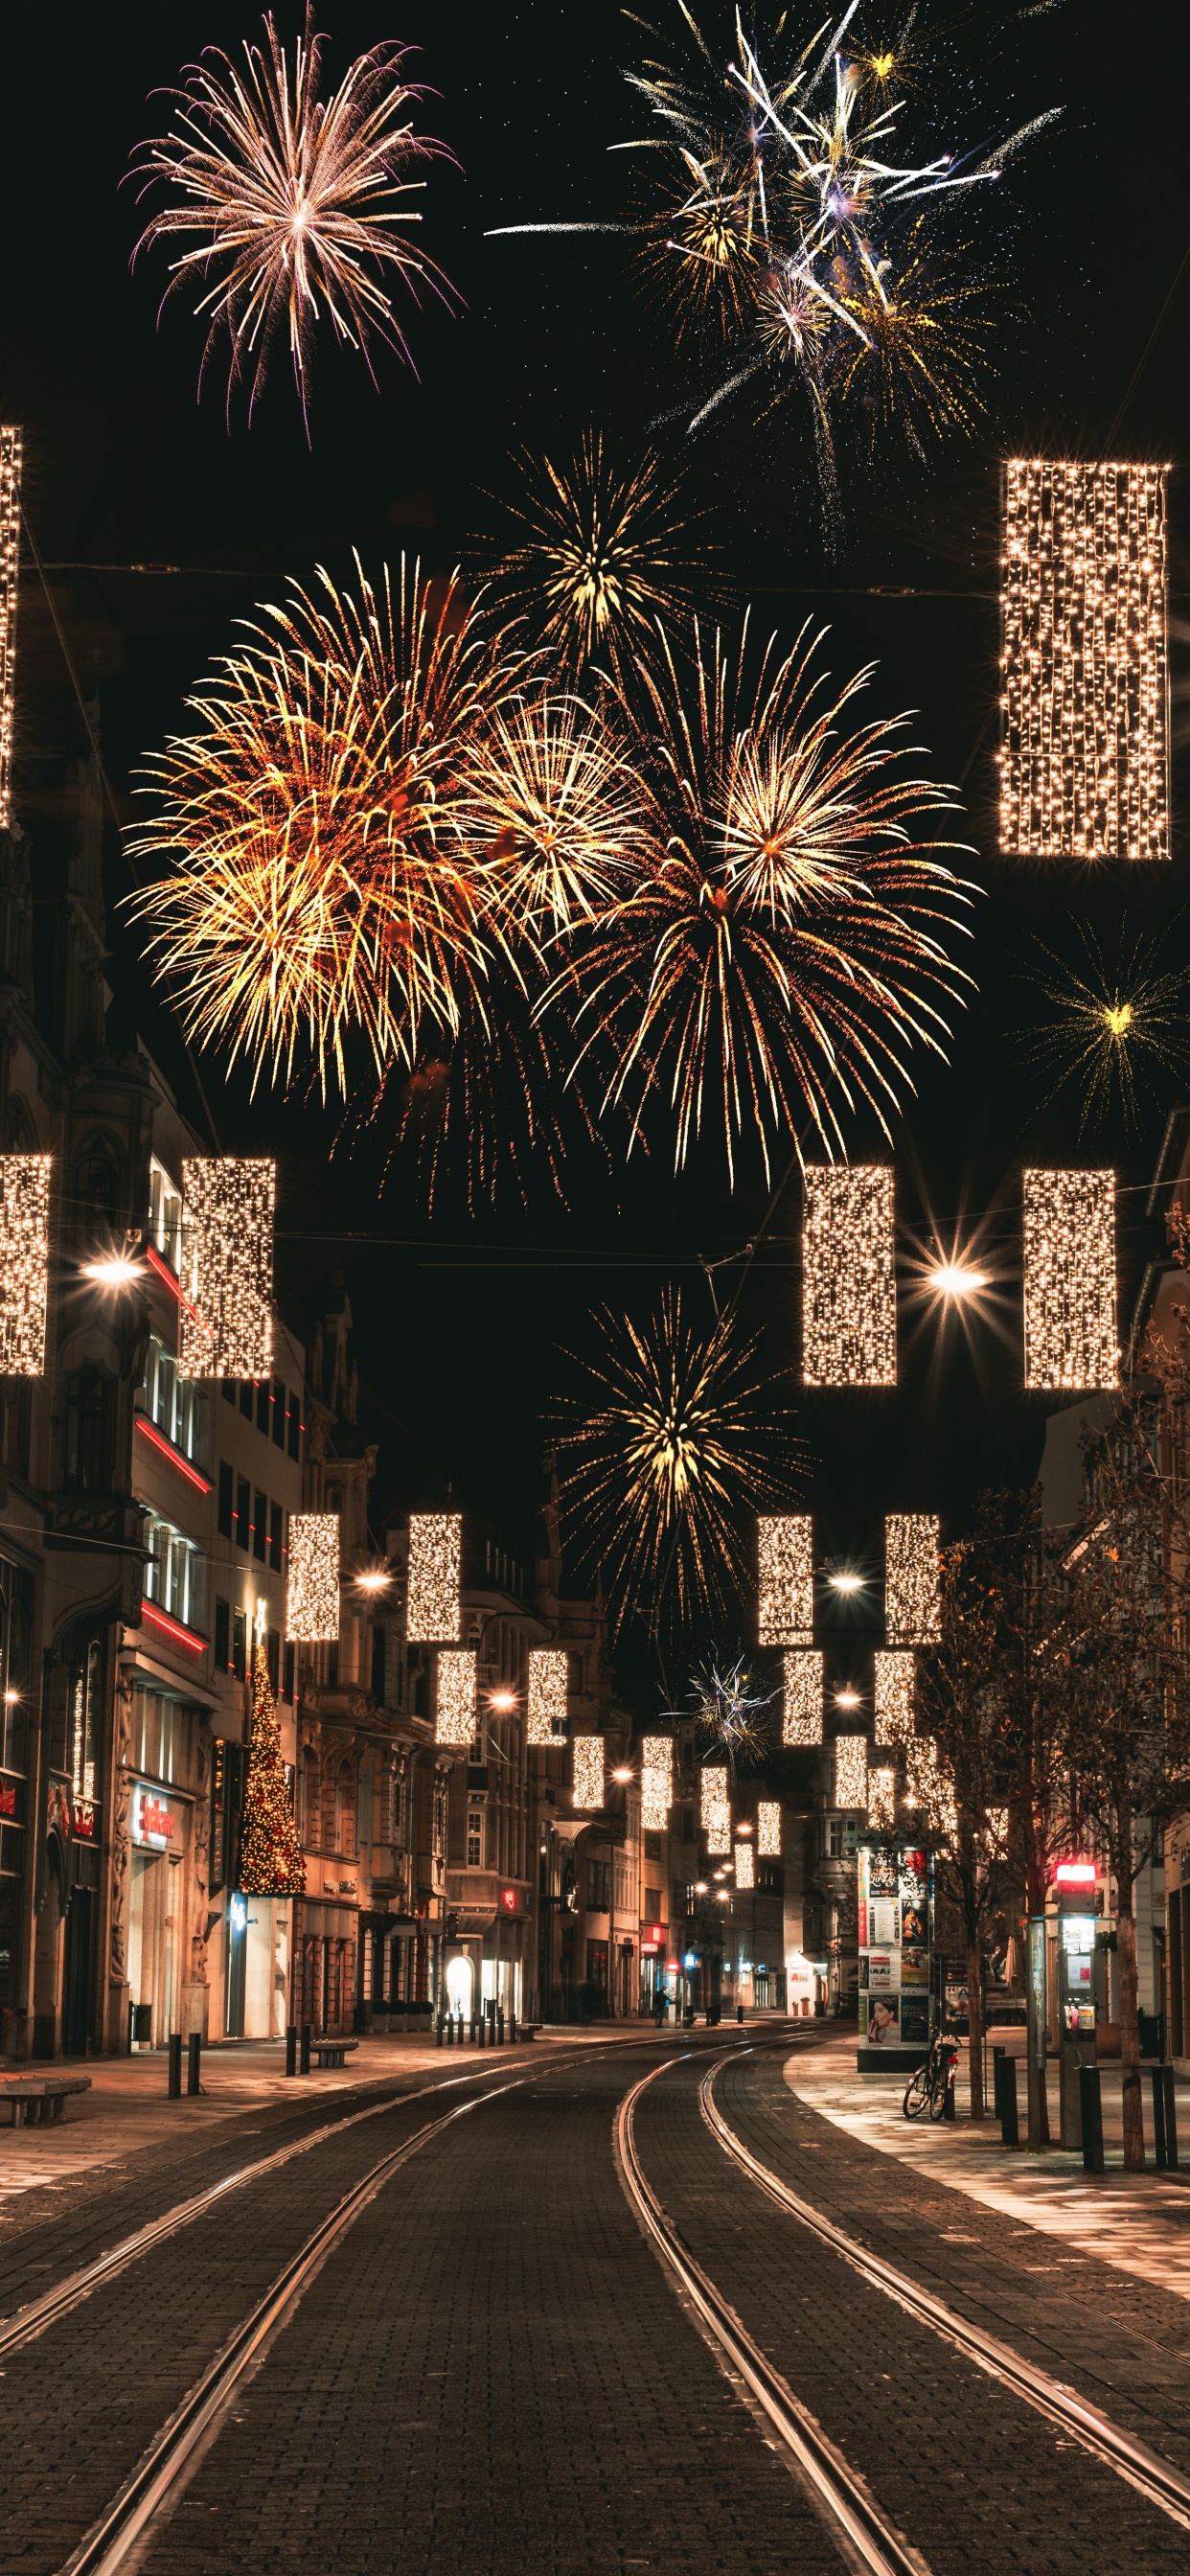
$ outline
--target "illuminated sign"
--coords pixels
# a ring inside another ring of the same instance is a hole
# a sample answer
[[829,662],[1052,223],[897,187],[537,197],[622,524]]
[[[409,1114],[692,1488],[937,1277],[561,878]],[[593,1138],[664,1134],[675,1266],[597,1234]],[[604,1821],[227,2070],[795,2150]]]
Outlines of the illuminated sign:
[[665,1946],[666,1936],[666,1927],[660,1923],[641,1926],[641,1943],[642,1953],[646,1955],[654,1955]]
[[500,1909],[508,1914],[515,1914],[518,1909],[518,1897],[517,1890],[509,1885],[501,1888],[499,1898]]
[[1079,1858],[1060,1861],[1056,1864],[1055,1879],[1059,1886],[1088,1887],[1095,1885],[1098,1875],[1097,1864],[1092,1860]]
[[0,1780],[0,1817],[16,1818],[16,1783]]
[[146,1787],[138,1785],[134,1790],[132,1802],[132,1834],[134,1842],[160,1850],[167,1848],[174,1838],[177,1820],[169,1806]]

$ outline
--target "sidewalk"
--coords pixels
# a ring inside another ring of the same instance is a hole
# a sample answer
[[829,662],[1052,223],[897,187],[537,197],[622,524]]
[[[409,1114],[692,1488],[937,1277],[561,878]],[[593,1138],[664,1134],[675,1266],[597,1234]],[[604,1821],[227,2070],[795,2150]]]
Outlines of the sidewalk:
[[[927,2171],[928,2178],[1054,2238],[1190,2301],[1190,2169],[1182,2176],[1123,2173],[1120,2076],[1116,2066],[1102,2072],[1106,2173],[1101,2177],[1085,2174],[1079,2150],[1009,2151],[1000,2146],[998,2121],[970,2122],[965,2048],[961,2054],[954,2124],[904,2120],[901,2107],[907,2076],[893,2073],[859,2076],[855,2067],[855,2033],[791,2055],[784,2067],[785,2083],[799,2101],[870,2147]],[[1190,2166],[1190,2081],[1179,2079],[1176,2092],[1180,2152]],[[1059,2135],[1056,2073],[1048,2086],[1051,2133]],[[1146,2084],[1145,2115],[1147,2151],[1152,2159],[1151,2098]],[[945,2241],[964,2242],[958,2225]]]

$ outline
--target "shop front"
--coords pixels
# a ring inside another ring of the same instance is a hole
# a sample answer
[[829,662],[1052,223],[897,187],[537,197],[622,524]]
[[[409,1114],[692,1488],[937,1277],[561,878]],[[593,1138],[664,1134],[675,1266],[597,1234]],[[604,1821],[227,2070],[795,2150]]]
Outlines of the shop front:
[[171,2031],[181,2028],[181,1989],[186,1970],[185,1935],[185,1862],[189,1845],[191,1802],[144,1779],[132,1779],[129,1816],[131,1849],[127,1959],[131,2048],[139,2050],[165,2046]]

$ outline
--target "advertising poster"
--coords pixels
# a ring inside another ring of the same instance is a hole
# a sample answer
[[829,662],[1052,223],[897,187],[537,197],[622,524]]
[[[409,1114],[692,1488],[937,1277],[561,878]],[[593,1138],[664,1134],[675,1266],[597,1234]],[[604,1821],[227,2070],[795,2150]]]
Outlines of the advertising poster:
[[901,1987],[928,1990],[929,1986],[929,1952],[924,1946],[902,1947],[901,1956]]
[[914,1899],[901,1901],[901,1917],[900,1938],[904,1944],[924,1944],[927,1939],[927,1922],[925,1902]]
[[894,1951],[870,1951],[868,1955],[868,1986],[872,1992],[884,1992],[895,1991],[899,1983],[899,1954]]
[[927,2044],[929,2037],[929,1997],[926,1991],[901,1994],[900,2003],[900,2034],[903,2042]]
[[925,1855],[921,1853],[901,1852],[898,1874],[897,1893],[903,1902],[924,1909],[927,1901],[928,1890]]
[[882,1896],[896,1897],[898,1890],[898,1871],[896,1857],[892,1853],[873,1850],[868,1856],[868,1889],[871,1897]]
[[900,2033],[900,1996],[880,1994],[869,1997],[868,2020],[868,2042],[872,2045],[891,2045],[897,2043]]
[[900,1935],[896,1900],[886,1897],[871,1899],[869,1910],[869,1939],[872,1946],[891,1946],[898,1942]]

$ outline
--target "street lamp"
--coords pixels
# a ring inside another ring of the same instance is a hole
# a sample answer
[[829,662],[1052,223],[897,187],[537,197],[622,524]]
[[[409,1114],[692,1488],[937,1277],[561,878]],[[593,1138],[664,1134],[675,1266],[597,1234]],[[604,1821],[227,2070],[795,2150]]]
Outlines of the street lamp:
[[989,1275],[953,1260],[934,1264],[926,1272],[927,1283],[944,1299],[961,1301],[992,1284]]

